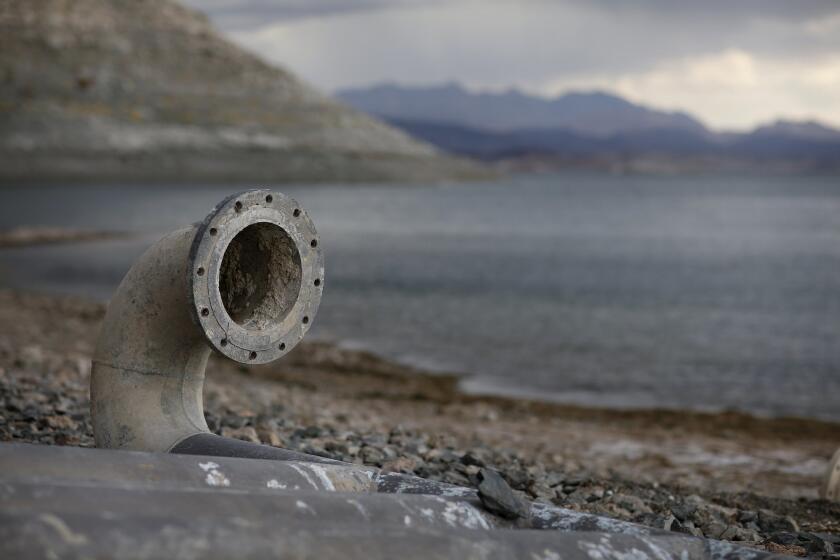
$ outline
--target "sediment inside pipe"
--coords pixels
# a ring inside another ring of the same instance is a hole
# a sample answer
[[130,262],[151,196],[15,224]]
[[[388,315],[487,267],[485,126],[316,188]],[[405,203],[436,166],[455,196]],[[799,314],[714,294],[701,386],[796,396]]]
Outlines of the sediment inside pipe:
[[233,238],[225,251],[220,270],[218,286],[223,304],[231,319],[245,329],[259,331],[278,323],[286,317],[298,299],[301,285],[302,269],[300,254],[293,240],[285,230],[273,223],[261,222],[247,226]]

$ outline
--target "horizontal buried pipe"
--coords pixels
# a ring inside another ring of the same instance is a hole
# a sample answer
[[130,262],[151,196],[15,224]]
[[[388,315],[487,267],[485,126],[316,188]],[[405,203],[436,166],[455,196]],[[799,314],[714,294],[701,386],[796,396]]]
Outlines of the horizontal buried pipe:
[[[75,447],[0,443],[0,533],[5,525],[16,528],[8,534],[19,538],[25,522],[53,518],[52,530],[39,529],[29,537],[16,541],[24,548],[13,553],[12,540],[0,538],[0,557],[29,557],[38,544],[53,547],[67,542],[63,533],[55,532],[55,515],[75,531],[95,531],[97,537],[89,540],[98,552],[116,556],[101,537],[104,523],[109,523],[117,538],[136,536],[139,526],[151,531],[153,518],[162,523],[144,537],[158,557],[174,543],[200,542],[224,532],[218,523],[233,516],[239,520],[234,533],[243,545],[253,541],[241,532],[249,528],[262,537],[275,535],[278,527],[314,530],[325,523],[330,531],[354,536],[398,529],[402,537],[416,538],[422,554],[435,539],[429,532],[441,528],[456,531],[463,541],[513,543],[519,538],[551,544],[568,553],[607,538],[615,545],[614,554],[604,554],[597,557],[648,558],[652,560],[757,560],[774,557],[770,553],[556,507],[546,504],[532,504],[529,519],[515,522],[499,519],[484,511],[475,490],[391,472],[377,475],[375,469],[352,465],[328,465],[309,462],[270,462],[258,460],[88,449]],[[173,522],[184,531],[182,540],[161,537],[161,526],[172,527]],[[654,555],[640,555],[637,546],[644,543],[653,547]],[[299,533],[287,543],[311,546]],[[210,523],[208,527],[189,526],[189,522],[200,518]],[[538,547],[536,554],[525,557],[553,558]],[[199,514],[186,514],[182,508],[190,508]],[[479,530],[481,535],[469,535],[466,530]],[[259,525],[266,518],[272,527]],[[373,544],[382,544],[378,533]]]
[[91,410],[97,447],[167,452],[195,435],[217,447],[241,444],[211,435],[204,417],[202,393],[205,369],[211,348],[240,363],[267,364],[288,352],[302,339],[317,311],[323,286],[323,258],[313,223],[292,198],[265,190],[253,190],[234,195],[221,202],[201,223],[170,233],[147,250],[127,273],[109,305],[95,351],[91,380]]
[[[221,202],[202,223],[171,233],[152,246],[131,268],[109,304],[95,351],[91,379],[91,407],[97,447],[201,455],[309,462],[311,469],[318,463],[343,463],[281,449],[211,435],[204,418],[202,393],[205,369],[211,348],[240,363],[266,363],[281,357],[301,340],[318,310],[323,282],[323,258],[312,222],[291,198],[257,189],[235,195]],[[716,541],[678,536],[659,541],[663,534],[642,526],[532,503],[529,519],[521,521],[523,527],[597,533],[572,537],[546,536],[554,531],[525,534],[525,542],[543,539],[591,546],[613,548],[610,539],[627,539],[612,552],[637,551],[639,546],[650,546],[652,557],[755,559],[773,555]],[[358,474],[376,482],[378,493],[437,495],[448,516],[457,508],[480,505],[476,491],[410,476],[359,469]],[[225,486],[222,472],[213,473],[215,462],[199,463],[209,481]],[[515,532],[492,537],[507,546],[520,539]],[[476,515],[492,527],[497,519],[475,508]],[[501,557],[509,557],[510,548],[503,548]]]

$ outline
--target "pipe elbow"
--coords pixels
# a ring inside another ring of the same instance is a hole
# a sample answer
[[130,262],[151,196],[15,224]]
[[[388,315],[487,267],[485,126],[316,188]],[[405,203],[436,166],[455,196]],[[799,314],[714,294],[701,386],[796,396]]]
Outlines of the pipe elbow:
[[190,436],[210,432],[204,418],[202,394],[206,364],[212,349],[240,363],[264,364],[282,357],[302,339],[317,312],[323,286],[323,257],[315,228],[308,216],[293,199],[264,189],[235,194],[219,203],[201,223],[171,233],[150,247],[132,266],[109,303],[94,354],[91,382],[91,409],[95,440],[98,447],[167,452]]
[[828,500],[836,502],[840,502],[840,447],[834,454],[829,464],[821,492],[821,497]]

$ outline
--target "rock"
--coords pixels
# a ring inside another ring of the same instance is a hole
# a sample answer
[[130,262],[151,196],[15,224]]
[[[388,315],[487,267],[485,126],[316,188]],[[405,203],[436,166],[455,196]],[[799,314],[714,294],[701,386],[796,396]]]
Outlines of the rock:
[[361,450],[359,456],[363,460],[365,464],[369,464],[380,465],[384,462],[385,456],[380,450],[374,447],[368,446],[364,446]]
[[262,443],[276,447],[283,447],[283,441],[280,437],[275,430],[268,428],[260,428],[257,432],[259,439]]
[[221,419],[220,423],[224,428],[228,428],[233,430],[237,430],[244,427],[249,423],[250,419],[241,416],[233,413],[229,413],[224,415]]
[[588,502],[592,502],[600,500],[604,498],[606,492],[604,488],[599,486],[594,486],[589,489],[589,494],[586,498]]
[[835,546],[829,539],[824,538],[812,533],[800,533],[800,538],[804,547],[809,554],[832,554],[835,552],[835,548],[840,548]]
[[674,516],[670,515],[666,516],[659,515],[651,512],[647,512],[639,515],[634,518],[634,521],[645,525],[651,527],[668,531],[671,530],[675,520]]
[[637,496],[625,494],[615,494],[609,499],[614,503],[634,514],[653,513],[650,507],[645,504],[644,500]]
[[510,486],[518,490],[526,490],[529,479],[527,472],[525,470],[516,468],[504,471],[504,477]]
[[799,539],[798,534],[794,533],[786,532],[780,532],[770,535],[768,541],[783,545],[789,545],[797,543]]
[[385,473],[391,472],[412,473],[416,466],[415,462],[407,457],[400,457],[396,459],[386,462],[382,466],[382,472]]
[[445,482],[461,486],[472,486],[470,479],[466,476],[456,471],[447,471],[444,475],[442,479]]
[[502,517],[509,519],[527,519],[530,514],[530,508],[526,501],[516,495],[504,479],[495,471],[484,468],[478,474],[478,494],[482,503],[487,510]]
[[758,518],[757,523],[761,530],[766,533],[785,532],[799,532],[798,524],[789,516],[783,516],[776,514],[769,510],[763,509],[758,512]]
[[388,438],[384,434],[376,433],[364,435],[361,439],[362,443],[369,446],[376,447],[382,447],[388,443]]
[[47,416],[45,420],[48,426],[54,429],[69,430],[74,430],[77,428],[77,424],[69,416],[61,415],[54,415],[52,416]]
[[309,426],[304,429],[300,430],[301,434],[301,437],[306,438],[317,438],[321,436],[322,432],[321,428],[317,426]]
[[836,550],[840,544],[840,535],[821,532],[815,532],[811,534],[833,544]]
[[765,544],[765,547],[768,552],[788,556],[805,556],[807,552],[804,547],[796,545],[784,545],[770,542]]
[[707,537],[715,539],[720,539],[722,535],[727,528],[728,527],[724,524],[718,521],[714,521],[701,527],[703,534]]
[[465,465],[473,465],[478,467],[482,467],[486,466],[484,461],[477,457],[473,453],[468,452],[461,457],[461,462]]
[[553,471],[546,474],[545,482],[548,486],[554,488],[564,483],[565,477],[564,473],[556,471]]
[[697,509],[696,505],[688,503],[686,503],[679,505],[675,505],[670,508],[671,512],[674,516],[677,519],[681,522],[686,522],[692,518]]
[[724,530],[720,537],[720,538],[724,540],[736,541],[757,542],[762,540],[759,534],[754,531],[744,529],[735,525],[731,525]]
[[249,426],[238,428],[239,429],[227,428],[228,427],[222,429],[222,436],[238,439],[254,443],[260,443],[260,440],[254,428]]
[[692,522],[689,521],[683,524],[676,519],[670,530],[702,538],[704,535],[703,531],[698,527],[694,526]]

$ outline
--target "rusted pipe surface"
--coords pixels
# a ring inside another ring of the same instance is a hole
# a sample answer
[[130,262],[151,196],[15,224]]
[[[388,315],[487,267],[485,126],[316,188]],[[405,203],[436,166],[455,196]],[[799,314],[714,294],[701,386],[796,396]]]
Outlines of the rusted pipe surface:
[[190,436],[209,432],[204,418],[202,393],[205,367],[211,348],[236,361],[249,364],[267,363],[281,357],[297,344],[311,325],[320,301],[323,284],[323,257],[314,225],[306,213],[292,198],[266,190],[254,190],[227,197],[199,224],[173,232],[156,243],[132,266],[109,304],[94,355],[91,383],[91,409],[97,447],[155,451],[167,451]]

